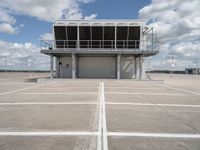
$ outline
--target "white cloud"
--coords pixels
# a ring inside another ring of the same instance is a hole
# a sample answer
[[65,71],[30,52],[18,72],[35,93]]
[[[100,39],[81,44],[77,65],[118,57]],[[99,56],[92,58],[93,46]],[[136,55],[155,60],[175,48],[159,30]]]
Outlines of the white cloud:
[[53,36],[52,33],[48,33],[41,35],[39,40],[53,40]]
[[16,20],[13,16],[9,15],[9,11],[5,9],[0,8],[0,14],[1,18],[0,16],[0,22],[4,22],[12,24],[16,23]]
[[0,17],[1,15],[0,20],[0,33],[14,34],[17,33],[18,28],[16,27],[14,27],[15,22],[16,24],[16,19],[12,16],[9,14],[9,10],[5,9],[4,9],[0,7]]
[[0,32],[10,34],[16,34],[18,32],[18,28],[14,27],[11,25],[7,23],[0,23]]
[[1,0],[0,5],[0,21],[1,25],[0,32],[5,33],[11,34],[18,33],[19,29],[23,27],[21,26],[23,25],[15,26],[16,22],[16,19],[12,16],[15,15],[27,15],[31,17],[35,17],[39,19],[40,20],[51,22],[55,21],[57,19],[82,19],[86,18],[91,19],[95,18],[98,15],[94,14],[85,17],[82,13],[80,6],[80,5],[92,2],[95,0],[58,0],[60,1],[54,0],[15,0],[13,3],[13,0]]
[[49,57],[41,54],[40,52],[40,48],[37,46],[31,43],[12,43],[1,40],[0,41],[0,68],[3,69],[30,69],[30,65],[28,65],[28,59],[31,58],[31,69],[48,69],[49,65]]
[[19,14],[28,15],[32,17],[35,17],[41,20],[49,21],[53,21],[56,19],[64,17],[65,18],[69,18],[78,19],[83,18],[83,15],[81,10],[80,7],[81,4],[93,2],[93,0],[47,0],[22,0],[15,0],[14,4],[13,5],[13,0],[1,0],[0,7],[4,9],[9,10],[9,14]]
[[[157,57],[153,57],[155,64],[159,65],[159,69],[160,68],[166,67],[167,61],[167,55],[173,53],[177,55],[177,62],[181,64],[179,68],[177,65],[177,69],[182,69],[191,65],[192,59],[199,59],[194,57],[199,56],[200,50],[200,44],[199,46],[200,40],[200,10],[199,8],[200,4],[200,0],[189,0],[191,1],[185,0],[152,0],[152,2],[150,5],[146,6],[139,11],[139,17],[147,19],[147,23],[151,26],[153,26],[157,34],[160,41],[160,53]],[[155,63],[159,61],[161,63]]]
[[97,16],[97,14],[92,14],[89,16],[85,16],[85,18],[83,19],[87,20],[91,20],[96,18]]

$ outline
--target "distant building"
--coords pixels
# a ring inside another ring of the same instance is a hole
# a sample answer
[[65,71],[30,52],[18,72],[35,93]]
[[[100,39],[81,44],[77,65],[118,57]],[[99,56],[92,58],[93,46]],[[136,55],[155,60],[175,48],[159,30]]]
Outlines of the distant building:
[[[41,52],[50,56],[51,60],[51,69],[52,77],[61,78],[101,78],[134,79],[144,79],[145,75],[144,58],[150,56],[158,54],[158,45],[156,37],[153,32],[153,28],[149,28],[145,26],[143,20],[115,20],[109,19],[107,20],[57,20],[53,26],[53,30],[54,40],[52,41],[45,40],[41,41]],[[54,69],[57,73],[53,75]]]
[[186,68],[185,71],[186,74],[200,74],[200,68]]

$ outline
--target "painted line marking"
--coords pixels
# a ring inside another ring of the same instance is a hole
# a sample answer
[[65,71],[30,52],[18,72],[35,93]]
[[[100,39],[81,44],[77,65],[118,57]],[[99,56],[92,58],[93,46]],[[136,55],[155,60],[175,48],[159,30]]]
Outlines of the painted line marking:
[[106,102],[106,104],[113,105],[127,105],[142,106],[154,106],[169,107],[189,107],[200,108],[200,105],[188,105],[174,104],[158,104],[144,103],[118,103],[110,102]]
[[108,135],[111,136],[115,136],[130,137],[151,137],[166,138],[187,138],[198,139],[200,138],[200,134],[176,134],[160,133],[134,133],[118,132],[108,132]]
[[106,118],[105,98],[104,91],[104,82],[101,81],[100,84],[100,107],[99,122],[99,128],[98,132],[101,134],[98,138],[97,145],[97,150],[108,150],[108,141],[107,136],[108,138],[107,133]]
[[28,95],[71,95],[84,94],[97,94],[97,92],[71,92],[65,93],[67,92],[56,92],[54,93],[21,93],[19,94]]
[[190,91],[177,88],[171,87],[166,85],[162,85],[158,84],[159,86],[164,87],[170,89],[176,90],[182,92],[196,95],[200,96],[200,93]]
[[0,132],[0,136],[96,136],[100,134],[97,132],[67,132],[62,131],[58,132]]
[[78,87],[74,87],[68,86],[70,87],[66,86],[64,87],[56,86],[54,87],[45,87],[45,89],[49,89],[62,88],[60,89],[64,88],[68,90],[73,89],[87,89],[85,88],[89,89],[91,88],[94,89],[98,89],[98,87],[87,87],[89,86],[82,87],[84,86]]
[[0,96],[13,93],[24,91],[26,90],[35,88],[40,87],[51,84],[54,82],[49,82],[51,83],[48,83],[40,85],[33,86],[20,89],[16,90],[7,91],[7,92],[0,93]]
[[106,108],[105,101],[104,86],[104,82],[102,82],[102,96],[101,94],[102,98],[101,96],[102,101],[101,99],[102,103],[102,120],[103,134],[103,150],[108,150],[108,141],[107,136],[108,138],[107,132],[106,117]]
[[160,90],[162,89],[156,88],[141,88],[127,87],[114,87],[106,86],[105,89],[127,89],[138,90],[142,89],[140,90]]
[[175,94],[171,93],[173,94],[165,93],[136,93],[132,92],[134,93],[126,92],[104,92],[107,94],[112,94],[127,95],[148,95],[163,96],[183,96],[186,94],[179,94],[173,93]]
[[95,105],[98,103],[94,102],[28,102],[30,103],[25,102],[23,103],[0,103],[0,106],[4,106],[15,105]]
[[[28,102],[12,103],[13,102],[9,103],[0,103],[0,106],[4,106],[17,105],[96,105],[99,103],[95,102],[30,102],[26,103]],[[187,107],[200,108],[200,105],[189,105],[173,104],[159,104],[143,103],[119,103],[111,102],[107,102],[104,104],[113,105],[126,105],[143,106],[152,106],[169,107]]]
[[102,105],[101,98],[101,94],[102,86],[100,81],[99,88],[98,96],[99,106],[99,118],[98,127],[98,131],[99,135],[97,141],[97,150],[102,150],[103,149],[102,146]]
[[[70,132],[61,131],[57,132],[0,132],[0,136],[99,136],[99,132]],[[130,137],[150,137],[167,138],[185,138],[198,139],[200,138],[200,134],[180,134],[162,133],[136,133],[118,132],[107,132],[107,136],[111,136]]]

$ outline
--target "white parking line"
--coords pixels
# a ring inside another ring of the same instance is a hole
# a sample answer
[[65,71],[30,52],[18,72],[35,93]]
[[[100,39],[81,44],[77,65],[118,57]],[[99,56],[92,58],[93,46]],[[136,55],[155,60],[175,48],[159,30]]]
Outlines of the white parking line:
[[162,85],[158,84],[159,86],[164,87],[170,89],[176,90],[182,92],[196,95],[200,96],[200,93],[195,92],[181,89],[172,87],[166,85]]
[[[123,132],[107,132],[107,136],[122,137],[150,137],[167,138],[177,138],[194,139],[200,139],[200,134],[182,134],[164,133],[137,133]],[[62,131],[59,131],[55,132],[0,132],[0,136],[24,136],[28,137],[33,136],[99,136],[99,132],[70,132]],[[106,147],[104,147],[104,150],[105,150]]]
[[94,102],[27,102],[29,103],[25,102],[20,102],[22,103],[0,103],[0,106],[4,106],[15,105],[95,105],[98,103]]
[[45,93],[47,92],[41,93],[36,93],[32,92],[34,93],[21,93],[19,94],[28,95],[71,95],[84,94],[97,94],[97,92],[57,92],[51,93],[53,92]]
[[101,133],[101,136],[98,137],[97,148],[97,150],[108,150],[107,134],[106,118],[105,100],[104,89],[104,83],[102,82],[99,84],[101,85],[100,88],[101,86],[100,93],[100,107],[99,122],[99,133]]
[[40,85],[42,84],[39,85],[28,87],[16,90],[7,91],[7,92],[0,93],[0,96],[13,93],[24,91],[26,90],[35,88],[40,87],[54,83],[52,82],[44,84]]
[[59,132],[0,132],[0,136],[97,136],[98,134],[98,132],[67,132],[61,131]]
[[103,149],[102,146],[102,101],[101,96],[102,88],[101,81],[100,83],[98,95],[98,100],[100,104],[99,105],[99,118],[98,127],[98,131],[99,135],[97,141],[97,150],[102,150]]
[[200,105],[188,105],[174,104],[159,104],[145,103],[120,103],[110,102],[106,102],[106,104],[113,105],[127,105],[142,106],[153,106],[168,107],[187,107],[200,108]]
[[138,90],[142,89],[140,90],[162,90],[159,88],[144,88],[130,87],[117,87],[107,86],[104,88],[109,89],[127,89]]
[[170,93],[143,93],[129,92],[104,92],[107,94],[112,94],[127,95],[148,95],[163,96],[183,96],[186,94],[182,94]]
[[151,137],[166,138],[186,138],[186,139],[190,138],[194,139],[198,139],[200,138],[200,134],[177,134],[161,133],[134,133],[118,132],[108,132],[108,136],[113,136],[128,137]]
[[103,127],[102,125],[103,129],[103,150],[108,150],[108,145],[107,132],[106,117],[105,99],[104,90],[104,82],[102,82],[102,121]]

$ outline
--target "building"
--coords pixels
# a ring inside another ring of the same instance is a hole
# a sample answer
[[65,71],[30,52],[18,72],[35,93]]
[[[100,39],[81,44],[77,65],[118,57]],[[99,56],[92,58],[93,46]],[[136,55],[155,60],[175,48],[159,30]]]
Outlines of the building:
[[185,71],[186,74],[196,74],[196,75],[200,74],[200,68],[186,68]]
[[[100,20],[57,20],[53,26],[53,32],[54,40],[41,40],[41,52],[50,56],[51,60],[51,71],[52,77],[61,78],[113,78],[122,79],[144,79],[145,75],[144,58],[150,56],[156,55],[159,51],[158,50],[158,44],[155,33],[153,35],[153,28],[146,27],[143,20],[120,20],[114,19]],[[54,75],[54,69],[56,73]]]

